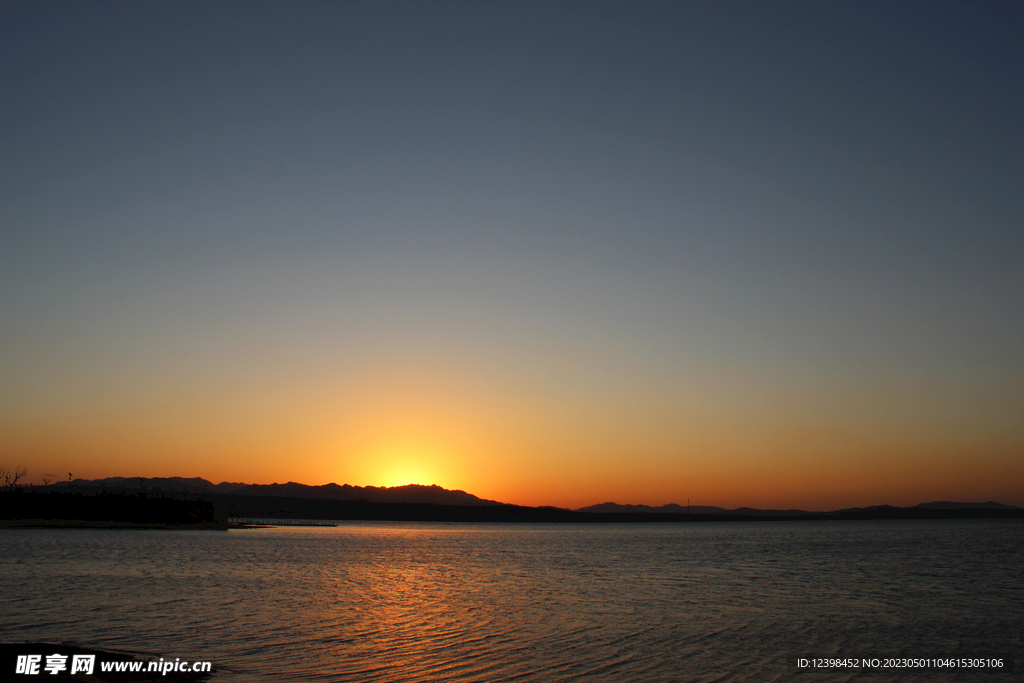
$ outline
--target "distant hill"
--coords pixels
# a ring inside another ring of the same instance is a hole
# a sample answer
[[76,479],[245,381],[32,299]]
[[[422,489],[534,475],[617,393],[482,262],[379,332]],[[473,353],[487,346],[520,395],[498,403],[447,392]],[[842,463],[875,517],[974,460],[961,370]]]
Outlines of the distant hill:
[[797,516],[811,514],[819,514],[801,510],[764,510],[745,507],[732,510],[714,506],[690,506],[671,504],[655,507],[643,505],[619,504],[611,502],[604,503],[577,509],[576,512],[586,512],[612,514],[635,513],[666,514],[723,515],[752,516]]
[[987,502],[968,502],[936,501],[938,502],[922,503],[915,506],[903,508],[889,505],[850,508],[836,511],[837,514],[876,513],[881,513],[901,511],[908,512],[918,511],[922,512],[933,511],[968,510],[1020,510],[1024,509],[991,501]]
[[[676,504],[669,504],[657,507],[629,504],[619,504],[612,502],[608,502],[576,509],[577,512],[609,513],[659,513],[686,514],[688,510],[687,506],[683,506]],[[692,514],[728,514],[729,511],[723,508],[711,506],[691,506],[688,511]]]
[[[250,484],[235,482],[214,483],[198,477],[140,478],[110,477],[103,479],[89,480],[79,479],[50,485],[50,490],[71,490],[82,493],[141,493],[171,498],[185,494],[244,499],[254,501],[265,498],[368,504],[372,506],[382,504],[444,506],[455,508],[478,508],[499,506],[507,509],[503,512],[471,513],[482,519],[497,521],[509,516],[522,521],[693,521],[696,515],[705,520],[826,519],[905,519],[961,517],[1024,516],[1024,509],[995,502],[965,502],[937,501],[906,508],[886,505],[821,512],[766,509],[743,507],[731,510],[715,506],[687,506],[676,504],[653,506],[608,502],[572,510],[544,506],[533,508],[503,504],[496,501],[483,499],[463,491],[416,484],[396,487],[357,486],[332,484],[313,486],[298,483]],[[358,514],[383,514],[377,507],[373,513],[362,511]],[[452,519],[461,519],[461,513],[452,513]],[[253,511],[262,508],[254,503]]]
[[983,503],[942,501],[920,504],[916,506],[904,508],[888,505],[871,506],[862,508],[852,508],[826,512],[816,512],[792,509],[787,510],[759,509],[744,507],[731,510],[712,506],[683,506],[676,504],[669,504],[657,507],[641,505],[620,504],[609,502],[576,509],[576,512],[583,512],[605,514],[630,514],[634,513],[667,514],[718,515],[752,517],[846,516],[896,514],[906,512],[934,510],[938,511],[959,510],[1021,510],[1022,508],[989,501]]
[[[140,478],[111,477],[97,480],[75,479],[70,486],[78,491],[137,492],[143,490],[148,492],[170,494],[179,493],[202,494],[215,494],[352,501],[362,501],[380,503],[406,503],[469,506],[500,505],[497,501],[486,500],[460,490],[448,490],[436,485],[429,486],[414,484],[396,487],[366,487],[332,484],[313,486],[290,482],[283,484],[251,484],[228,482],[216,484],[201,478]],[[67,482],[54,487],[68,488]]]
[[937,509],[978,509],[982,508],[987,509],[1022,509],[1015,506],[1007,505],[992,501],[979,503],[967,502],[960,502],[938,501],[936,502],[924,503],[914,506],[918,508]]

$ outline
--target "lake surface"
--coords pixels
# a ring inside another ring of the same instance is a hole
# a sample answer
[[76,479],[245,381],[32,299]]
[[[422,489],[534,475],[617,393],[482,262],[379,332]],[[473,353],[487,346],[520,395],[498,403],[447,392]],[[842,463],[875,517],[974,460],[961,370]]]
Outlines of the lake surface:
[[49,641],[214,662],[217,680],[348,681],[787,681],[790,657],[942,657],[1017,656],[1016,671],[860,671],[797,674],[801,681],[1011,681],[1021,676],[1021,628],[1024,617],[1024,522],[1017,520],[909,521],[566,525],[509,525],[354,523],[336,527],[201,531],[0,529],[0,642]]

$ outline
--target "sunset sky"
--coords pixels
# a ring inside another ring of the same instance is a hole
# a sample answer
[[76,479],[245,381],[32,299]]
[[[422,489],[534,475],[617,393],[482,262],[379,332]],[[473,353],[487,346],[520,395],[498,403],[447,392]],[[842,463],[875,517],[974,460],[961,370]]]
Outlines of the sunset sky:
[[257,483],[434,484],[509,503],[577,507],[606,501],[818,509],[945,500],[1024,502],[1024,13],[1015,2],[197,2],[33,2],[0,3],[0,466],[26,468],[33,483],[44,477],[178,476]]

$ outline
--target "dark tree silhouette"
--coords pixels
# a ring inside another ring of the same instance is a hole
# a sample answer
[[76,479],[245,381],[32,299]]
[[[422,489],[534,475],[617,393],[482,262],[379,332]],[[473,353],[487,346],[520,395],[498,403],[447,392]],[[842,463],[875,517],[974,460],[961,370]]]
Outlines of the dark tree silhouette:
[[27,474],[26,468],[18,468],[16,467],[12,470],[0,466],[0,477],[2,477],[4,481],[4,485],[9,492],[20,491],[21,487],[17,483]]

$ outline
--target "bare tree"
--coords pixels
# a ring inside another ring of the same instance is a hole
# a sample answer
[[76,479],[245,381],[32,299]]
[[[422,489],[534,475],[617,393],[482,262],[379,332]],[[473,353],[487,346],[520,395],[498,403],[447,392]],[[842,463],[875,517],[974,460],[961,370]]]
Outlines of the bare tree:
[[27,473],[27,469],[23,468],[15,468],[11,470],[0,466],[0,477],[2,477],[4,481],[4,486],[11,492],[17,491],[21,488],[18,483]]

